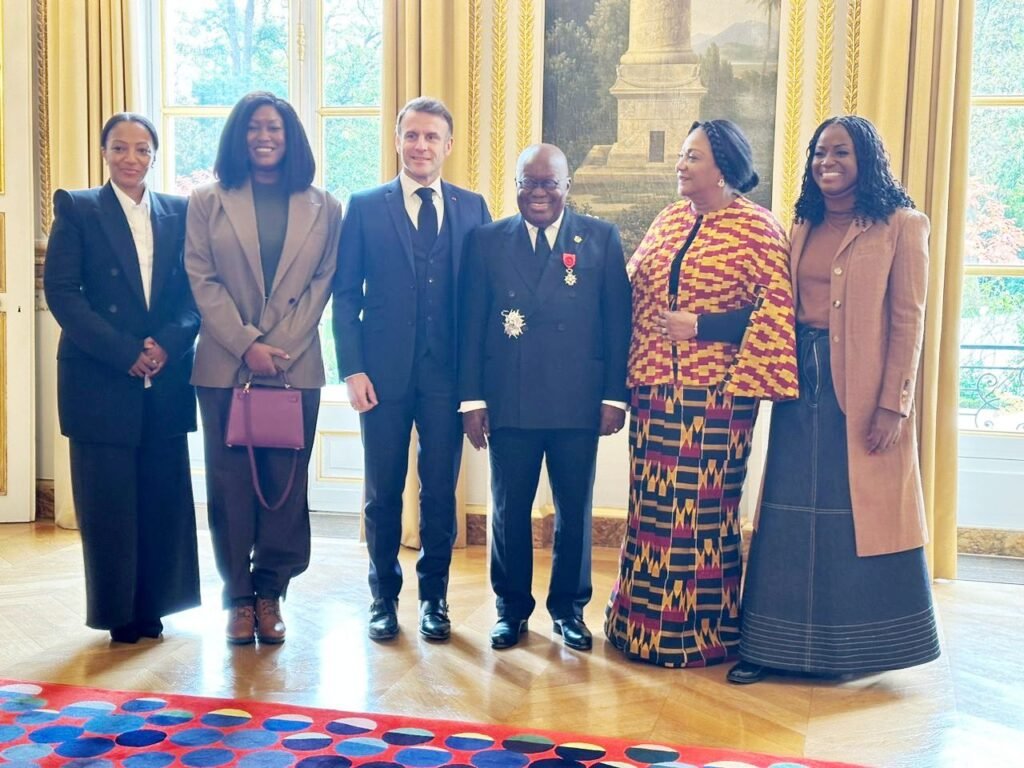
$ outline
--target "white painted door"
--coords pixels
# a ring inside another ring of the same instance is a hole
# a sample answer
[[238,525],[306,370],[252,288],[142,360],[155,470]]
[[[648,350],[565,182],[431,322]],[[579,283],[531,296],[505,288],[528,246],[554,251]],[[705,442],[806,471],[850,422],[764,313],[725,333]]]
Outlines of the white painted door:
[[35,474],[36,450],[34,394],[35,390],[34,319],[35,315],[34,262],[34,203],[36,195],[35,174],[33,166],[32,33],[30,12],[32,5],[21,0],[4,0],[0,6],[2,36],[2,134],[0,138],[0,522],[23,522],[35,518]]

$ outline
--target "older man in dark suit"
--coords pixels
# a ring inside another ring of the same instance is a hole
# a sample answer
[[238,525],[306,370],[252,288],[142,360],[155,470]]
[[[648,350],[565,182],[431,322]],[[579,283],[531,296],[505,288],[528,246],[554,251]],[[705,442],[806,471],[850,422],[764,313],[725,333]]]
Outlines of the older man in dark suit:
[[419,632],[429,640],[446,641],[451,633],[446,597],[452,546],[455,538],[455,489],[463,442],[456,390],[456,300],[464,237],[475,227],[491,220],[482,196],[440,180],[441,168],[453,145],[453,119],[448,109],[436,99],[419,98],[407,103],[397,118],[395,145],[404,166],[398,177],[384,185],[351,195],[342,230],[334,294],[333,319],[339,369],[347,384],[350,402],[360,414],[365,461],[365,528],[370,561],[369,582],[372,598],[368,635],[375,640],[387,640],[398,635],[397,604],[403,580],[398,555],[410,435],[414,423],[419,436],[420,524],[421,553],[417,566],[420,606]]
[[543,461],[545,457],[556,509],[555,538],[547,608],[567,647],[590,650],[593,638],[583,621],[583,610],[592,594],[590,558],[592,493],[599,436],[619,431],[625,422],[627,354],[630,334],[631,298],[619,235],[615,225],[564,210],[570,183],[566,156],[554,145],[540,144],[526,148],[518,160],[516,177],[519,214],[480,228],[470,237],[460,303],[460,393],[465,431],[477,450],[490,443],[491,489],[494,504],[491,549],[491,582],[496,593],[499,619],[490,636],[494,649],[516,645],[533,610],[531,510]]

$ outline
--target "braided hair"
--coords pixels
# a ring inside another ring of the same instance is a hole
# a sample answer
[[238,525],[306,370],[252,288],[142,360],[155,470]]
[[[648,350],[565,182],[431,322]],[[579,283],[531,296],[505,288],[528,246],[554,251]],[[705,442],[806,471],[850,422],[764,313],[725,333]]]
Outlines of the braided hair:
[[753,170],[752,150],[749,142],[739,127],[731,121],[723,119],[696,121],[692,124],[688,135],[699,128],[703,129],[710,143],[715,163],[727,184],[740,193],[745,193],[755,188],[759,182],[759,175]]
[[903,186],[893,175],[888,154],[876,129],[871,122],[855,114],[828,118],[816,129],[809,143],[801,192],[795,204],[795,218],[798,223],[806,221],[816,226],[823,221],[825,213],[824,197],[813,177],[812,164],[817,143],[822,132],[830,125],[838,125],[845,129],[851,138],[857,163],[857,180],[855,193],[854,214],[861,219],[874,222],[887,221],[889,216],[898,208],[914,208],[915,204]]

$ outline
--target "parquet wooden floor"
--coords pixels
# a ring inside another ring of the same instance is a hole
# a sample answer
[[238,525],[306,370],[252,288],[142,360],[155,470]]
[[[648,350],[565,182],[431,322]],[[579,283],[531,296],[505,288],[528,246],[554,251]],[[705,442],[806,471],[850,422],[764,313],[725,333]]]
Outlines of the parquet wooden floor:
[[[432,645],[417,635],[415,583],[409,579],[399,611],[403,632],[392,644],[378,645],[366,639],[366,551],[356,542],[316,537],[311,569],[294,582],[284,609],[289,639],[282,647],[229,647],[222,638],[224,620],[208,536],[200,532],[204,606],[169,618],[163,640],[144,640],[135,646],[111,645],[106,633],[85,628],[81,556],[77,534],[44,523],[0,525],[0,677],[136,690],[259,699],[344,709],[508,724],[661,742],[723,746],[884,766],[914,768],[1024,764],[1024,667],[1020,629],[1024,615],[1024,586],[959,582],[936,584],[944,654],[927,666],[836,684],[782,678],[743,688],[725,683],[725,667],[694,671],[661,669],[626,661],[599,636],[604,602],[614,575],[616,551],[596,550],[594,560],[595,598],[585,617],[596,635],[593,653],[566,651],[541,610],[534,614],[529,635],[519,647],[501,653],[490,650],[487,636],[495,617],[483,547],[456,551],[450,590],[454,635],[450,644]],[[535,584],[541,605],[551,562],[546,552],[536,552]],[[414,574],[414,551],[401,555],[406,574]]]

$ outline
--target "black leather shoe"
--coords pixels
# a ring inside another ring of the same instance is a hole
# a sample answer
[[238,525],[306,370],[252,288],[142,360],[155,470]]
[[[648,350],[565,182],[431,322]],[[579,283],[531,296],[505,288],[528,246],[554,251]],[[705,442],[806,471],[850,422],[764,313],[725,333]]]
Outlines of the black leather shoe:
[[390,640],[397,636],[399,629],[397,617],[398,599],[374,599],[370,607],[368,634],[370,638],[377,641]]
[[419,631],[421,635],[429,640],[438,641],[445,641],[450,638],[451,626],[448,614],[448,605],[444,599],[435,599],[433,600],[421,600],[419,607]]
[[526,619],[521,619],[499,618],[490,634],[490,640],[492,648],[497,649],[503,649],[512,647],[518,644],[521,635],[528,631],[528,623]]
[[763,679],[769,672],[769,668],[746,661],[741,660],[730,669],[727,675],[727,679],[730,683],[742,685],[755,683]]
[[567,618],[554,620],[553,630],[556,634],[561,635],[566,646],[578,650],[591,650],[593,641],[591,633],[581,618],[571,617]]
[[120,627],[114,628],[109,630],[112,642],[131,644],[136,644],[141,636],[136,624],[132,623]]
[[163,631],[163,625],[161,619],[158,618],[154,619],[140,619],[134,622],[140,636],[148,638],[159,638]]

